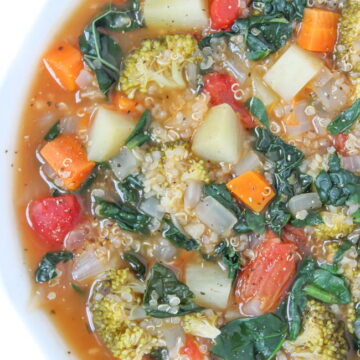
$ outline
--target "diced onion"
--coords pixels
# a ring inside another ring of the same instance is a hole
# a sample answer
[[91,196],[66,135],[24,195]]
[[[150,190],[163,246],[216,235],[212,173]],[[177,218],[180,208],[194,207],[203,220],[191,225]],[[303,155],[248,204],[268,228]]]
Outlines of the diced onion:
[[161,220],[162,219],[164,215],[164,211],[161,210],[159,200],[153,197],[152,197],[143,201],[140,206],[140,209],[150,216],[154,217],[159,220]]
[[288,125],[287,128],[287,132],[289,136],[295,136],[300,135],[310,130],[311,128],[311,123],[308,116],[307,116],[305,112],[305,108],[308,106],[307,102],[303,101],[301,101],[295,105],[294,112],[295,110],[295,118],[298,123],[297,125]]
[[81,254],[75,261],[73,265],[72,272],[72,276],[74,280],[78,281],[82,281],[89,278],[93,277],[105,271],[106,267],[98,258],[95,253],[88,251]]
[[79,118],[75,116],[71,116],[73,117],[65,117],[60,120],[60,124],[59,125],[63,134],[74,134],[77,132],[78,126],[78,122]]
[[360,170],[360,156],[358,155],[356,156],[352,156],[342,157],[342,167],[349,171],[354,172],[359,172]]
[[127,147],[123,147],[121,151],[115,156],[109,160],[110,165],[115,175],[119,180],[123,180],[128,176],[135,173],[138,169],[139,165],[139,161],[134,155]]
[[77,249],[84,242],[86,238],[86,234],[84,229],[75,229],[68,233],[68,234],[65,239],[65,248],[70,251],[73,251]]
[[136,306],[138,307],[134,307],[130,312],[128,319],[130,320],[134,320],[145,319],[143,318],[147,317],[145,310],[142,306]]
[[185,335],[182,326],[178,325],[174,325],[172,326],[168,326],[163,328],[163,333],[166,344],[166,346],[169,351],[169,358],[172,359],[176,359],[178,358],[179,350],[184,346],[185,342]]
[[200,202],[195,209],[195,212],[199,218],[201,222],[208,226],[216,233],[220,235],[227,235],[230,231],[237,221],[236,217],[227,209],[221,204],[212,197],[208,196],[201,201]]
[[299,212],[305,210],[311,210],[321,208],[322,204],[319,195],[316,193],[306,193],[304,194],[296,195],[289,200],[288,205],[290,211],[294,216]]
[[199,202],[201,197],[203,184],[200,182],[192,180],[190,180],[186,189],[184,197],[184,203],[185,209],[191,209],[195,207]]
[[242,159],[236,164],[233,167],[233,171],[236,176],[242,175],[243,174],[249,171],[255,170],[260,167],[262,166],[262,162],[260,160],[258,156],[255,152],[251,151]]
[[76,84],[78,85],[80,89],[83,89],[89,86],[92,82],[94,78],[92,74],[88,71],[84,69],[80,71],[80,73],[76,80]]
[[164,238],[159,238],[158,242],[154,248],[154,252],[153,253],[156,260],[161,261],[167,262],[173,259],[173,258],[176,254],[177,250],[175,246],[168,240]]

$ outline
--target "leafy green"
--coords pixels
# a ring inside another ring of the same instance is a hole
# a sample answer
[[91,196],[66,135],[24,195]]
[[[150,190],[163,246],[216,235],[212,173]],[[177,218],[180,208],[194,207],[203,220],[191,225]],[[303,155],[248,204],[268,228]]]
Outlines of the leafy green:
[[360,224],[360,209],[359,209],[354,213],[352,214],[353,220],[355,224]]
[[266,223],[267,223],[270,229],[274,231],[279,236],[283,227],[288,223],[291,218],[291,216],[288,210],[285,202],[283,201],[281,196],[277,196],[270,204],[265,214]]
[[51,141],[53,140],[60,135],[61,131],[60,126],[60,120],[58,120],[49,130],[44,137],[44,140],[47,141]]
[[71,287],[72,287],[74,291],[81,295],[85,294],[85,291],[78,285],[74,283],[71,283]]
[[[186,285],[178,280],[174,272],[170,269],[158,263],[156,263],[152,268],[150,277],[147,283],[143,301],[145,310],[147,315],[158,318],[165,318],[184,315],[204,310],[192,301],[194,295]],[[176,306],[170,306],[159,309],[159,305],[168,305],[173,296],[179,297],[180,303],[177,308]],[[153,305],[149,302],[155,296],[157,299],[157,305]]]
[[123,256],[125,261],[126,261],[133,272],[134,272],[136,277],[140,280],[144,280],[145,278],[146,271],[146,267],[143,263],[136,255],[133,251],[126,251]]
[[347,240],[345,240],[340,246],[338,250],[337,250],[333,259],[333,263],[336,264],[338,264],[343,259],[344,255],[348,249],[349,250],[354,244],[351,241]]
[[245,105],[250,112],[256,117],[257,117],[261,124],[263,124],[267,129],[270,126],[269,119],[266,108],[264,104],[259,98],[255,97],[250,97],[245,103]]
[[225,241],[221,241],[215,248],[213,253],[220,256],[223,263],[227,266],[228,270],[228,277],[232,279],[234,279],[240,266],[241,261],[239,253],[235,251],[235,249]]
[[337,135],[344,132],[348,131],[354,124],[356,122],[360,115],[360,99],[357,99],[351,106],[342,112],[330,122],[328,126],[327,125],[327,130],[333,135]]
[[187,236],[180,231],[171,220],[170,218],[166,217],[165,216],[164,223],[165,223],[164,228],[163,236],[165,237],[177,247],[182,248],[189,251],[198,249],[199,245],[197,241]]
[[324,223],[322,218],[321,215],[312,211],[309,211],[308,214],[305,219],[301,220],[299,219],[295,219],[291,221],[291,225],[295,226],[295,227],[314,226],[319,225]]
[[142,197],[143,184],[139,178],[131,175],[127,177],[122,182],[117,184],[118,190],[119,188],[121,198],[124,203],[134,205],[132,206],[136,206],[139,204]]
[[169,353],[168,349],[164,347],[160,348],[157,348],[152,350],[150,354],[150,359],[153,360],[170,360]]
[[231,321],[221,328],[221,334],[215,340],[215,345],[212,347],[211,352],[225,360],[237,360],[272,359],[281,347],[286,337],[287,328],[286,323],[276,316],[272,314],[267,314],[258,317],[250,318],[241,318]]
[[151,114],[150,110],[146,109],[143,113],[139,121],[134,129],[126,141],[125,144],[130,150],[138,146],[140,146],[150,141],[151,137],[149,133],[148,132],[148,128],[152,119],[151,118]]
[[140,211],[133,207],[129,205],[125,204],[119,204],[107,201],[97,198],[96,202],[98,206],[97,211],[100,216],[106,218],[115,220],[119,227],[127,231],[132,232],[145,234],[149,234],[149,226],[152,218],[149,216],[140,212]]
[[306,0],[255,0],[253,3],[253,9],[259,9],[263,15],[276,15],[280,14],[284,16],[288,21],[294,21],[298,22],[302,20],[304,9],[307,4]]
[[74,256],[71,252],[65,251],[57,251],[53,252],[49,252],[44,255],[36,271],[35,275],[35,279],[37,283],[41,283],[46,282],[56,277],[57,275],[56,265],[61,262],[65,263],[71,260]]
[[341,168],[339,156],[335,153],[330,155],[329,160],[329,169],[327,172],[323,170],[319,172],[315,182],[315,185],[322,202],[327,205],[342,206],[349,200],[356,200],[356,194],[360,194],[360,177],[347,170]]

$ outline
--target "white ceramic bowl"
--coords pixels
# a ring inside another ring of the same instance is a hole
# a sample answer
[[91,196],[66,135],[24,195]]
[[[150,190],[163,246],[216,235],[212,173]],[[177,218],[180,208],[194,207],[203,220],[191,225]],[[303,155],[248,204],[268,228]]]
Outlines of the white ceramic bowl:
[[[24,101],[28,95],[29,90],[39,58],[57,30],[62,23],[80,2],[80,0],[62,0],[58,1],[48,0],[32,29],[18,29],[18,31],[27,31],[27,37],[22,48],[11,66],[0,90],[0,211],[0,287],[1,295],[8,297],[10,301],[37,343],[39,344],[45,359],[57,360],[72,359],[76,358],[67,353],[68,349],[47,316],[39,310],[33,310],[29,309],[30,289],[30,277],[24,266],[16,220],[16,216],[13,206],[13,177],[15,173],[11,166],[15,158],[16,145],[18,138],[18,130],[22,114]],[[14,360],[21,359],[17,356],[2,353],[4,358]],[[28,353],[27,358],[31,360],[39,359]],[[17,336],[15,328],[11,330],[15,333],[8,336]],[[10,326],[2,322],[1,327]],[[17,343],[22,346],[21,338]]]

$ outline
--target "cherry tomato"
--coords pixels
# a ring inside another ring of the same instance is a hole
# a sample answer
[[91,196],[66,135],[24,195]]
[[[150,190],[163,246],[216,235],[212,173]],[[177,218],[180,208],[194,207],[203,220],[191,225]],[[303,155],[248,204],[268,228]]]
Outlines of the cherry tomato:
[[203,360],[205,359],[205,355],[199,350],[199,346],[192,335],[186,334],[186,337],[185,344],[180,350],[180,355],[186,355],[189,359],[194,360]]
[[235,20],[239,17],[241,13],[241,9],[239,6],[239,0],[213,0],[210,7],[211,25],[212,29],[217,30],[228,30]]
[[348,155],[347,150],[345,146],[346,142],[348,138],[348,134],[341,133],[339,134],[334,136],[333,140],[334,146],[336,149],[341,155],[346,156]]

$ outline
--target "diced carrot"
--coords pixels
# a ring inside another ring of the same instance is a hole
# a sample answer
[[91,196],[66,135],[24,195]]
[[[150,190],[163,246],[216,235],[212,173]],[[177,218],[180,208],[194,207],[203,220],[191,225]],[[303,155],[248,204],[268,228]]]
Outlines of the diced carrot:
[[137,112],[136,107],[137,103],[136,100],[130,99],[124,94],[120,92],[118,92],[115,96],[114,98],[115,106],[117,110],[123,113],[126,113]]
[[79,74],[83,67],[83,64],[81,52],[78,49],[71,45],[66,43],[62,43],[56,48],[51,50],[43,56],[43,61],[47,69],[56,82],[62,87],[69,91],[75,91],[77,88],[76,80]]
[[337,40],[337,33],[338,23],[340,16],[338,13],[318,8],[306,8],[304,11],[304,15],[297,41],[298,45],[304,49],[316,52],[332,52]]
[[75,135],[69,134],[64,134],[47,143],[41,150],[40,153],[43,158],[59,176],[68,190],[76,190],[86,179],[95,166],[95,162],[87,160],[87,155],[85,150],[80,141],[76,137]]
[[251,209],[257,212],[261,212],[264,208],[275,195],[273,188],[271,186],[266,180],[263,175],[254,171],[249,171],[233,179],[226,184],[227,188],[236,198],[242,202]]

